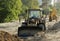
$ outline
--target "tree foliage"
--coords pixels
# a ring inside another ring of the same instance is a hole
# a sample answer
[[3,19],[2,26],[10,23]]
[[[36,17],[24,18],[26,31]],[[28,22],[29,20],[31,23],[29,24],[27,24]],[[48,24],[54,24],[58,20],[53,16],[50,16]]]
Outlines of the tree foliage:
[[39,0],[22,0],[23,5],[27,6],[29,8],[38,8],[38,4],[39,6],[38,1]]
[[0,22],[8,22],[12,20],[18,19],[18,14],[20,13],[22,4],[21,1],[22,0],[0,0]]
[[33,8],[34,9],[39,8],[38,1],[39,0],[0,0],[0,22],[9,22],[9,21],[18,19],[18,14],[21,14],[25,16],[26,14],[25,10],[31,8],[29,9]]

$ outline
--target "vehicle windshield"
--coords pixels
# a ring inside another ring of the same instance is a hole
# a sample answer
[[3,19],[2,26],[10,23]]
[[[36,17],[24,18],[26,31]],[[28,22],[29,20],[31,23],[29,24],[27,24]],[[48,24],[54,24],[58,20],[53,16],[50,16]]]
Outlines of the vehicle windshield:
[[40,11],[30,11],[29,18],[33,17],[36,18],[40,18]]

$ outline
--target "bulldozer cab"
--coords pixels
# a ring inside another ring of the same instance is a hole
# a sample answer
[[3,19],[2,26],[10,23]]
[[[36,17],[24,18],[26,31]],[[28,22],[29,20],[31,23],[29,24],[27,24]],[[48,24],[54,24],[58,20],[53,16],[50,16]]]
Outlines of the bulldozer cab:
[[41,13],[40,9],[29,9],[27,13],[28,14],[28,18],[40,18],[41,17]]
[[[26,21],[30,21],[27,23],[30,24],[30,23],[35,24],[41,23],[45,24],[46,23],[40,22],[40,21],[44,20],[45,22],[45,16],[44,18],[42,11],[44,10],[36,9],[28,9],[27,12],[27,17]],[[38,23],[37,22],[38,20]]]

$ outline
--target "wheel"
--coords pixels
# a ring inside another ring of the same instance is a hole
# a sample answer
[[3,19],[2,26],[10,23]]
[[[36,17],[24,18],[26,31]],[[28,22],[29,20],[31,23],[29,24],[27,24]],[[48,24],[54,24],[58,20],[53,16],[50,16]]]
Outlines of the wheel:
[[41,27],[42,31],[46,31],[46,28],[44,24],[40,24],[39,27],[40,29]]

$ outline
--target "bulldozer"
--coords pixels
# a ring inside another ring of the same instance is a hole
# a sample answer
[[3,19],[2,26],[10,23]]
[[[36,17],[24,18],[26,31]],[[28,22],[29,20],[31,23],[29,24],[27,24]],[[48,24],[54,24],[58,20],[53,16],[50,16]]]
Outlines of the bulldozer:
[[56,8],[53,7],[52,10],[49,15],[49,21],[56,20],[57,22],[57,15],[56,14],[57,12]]
[[44,16],[43,18],[42,10],[38,9],[30,9],[26,10],[27,15],[26,13],[27,17],[24,21],[23,23],[22,21],[22,25],[19,27],[18,28],[18,36],[21,37],[27,37],[36,35],[36,33],[41,31],[45,32],[46,30],[46,24],[45,26],[46,22]]

